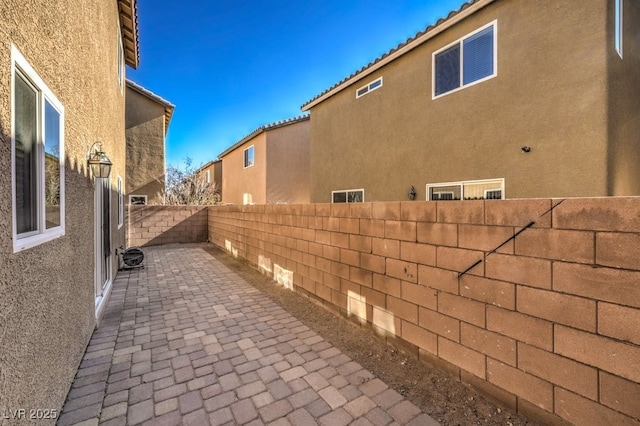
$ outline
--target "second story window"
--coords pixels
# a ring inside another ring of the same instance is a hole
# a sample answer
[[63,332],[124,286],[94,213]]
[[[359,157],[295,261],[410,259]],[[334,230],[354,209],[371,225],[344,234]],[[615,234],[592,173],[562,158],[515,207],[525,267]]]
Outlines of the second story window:
[[254,147],[253,145],[244,150],[244,168],[250,167],[254,165]]
[[498,23],[494,22],[486,26],[442,49],[433,54],[433,98],[458,90],[496,76],[497,72],[496,37],[496,27]]
[[356,92],[356,98],[358,98],[372,91],[381,87],[382,87],[383,80],[381,76],[379,78],[358,89]]
[[623,0],[614,0],[615,4],[615,48],[617,52],[622,59],[623,55]]
[[118,51],[117,64],[118,80],[121,90],[124,88],[125,68],[124,48],[122,35],[120,29],[118,29]]
[[210,176],[210,170],[207,170],[205,173],[205,181],[208,185],[211,181]]

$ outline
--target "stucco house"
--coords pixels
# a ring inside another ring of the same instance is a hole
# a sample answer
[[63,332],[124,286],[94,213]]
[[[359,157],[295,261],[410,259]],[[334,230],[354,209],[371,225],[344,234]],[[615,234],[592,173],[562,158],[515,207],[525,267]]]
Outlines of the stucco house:
[[239,205],[254,204],[298,204],[310,202],[309,187],[309,134],[310,122],[308,114],[294,118],[259,127],[223,152],[218,156],[222,161],[222,202]]
[[222,159],[217,159],[208,162],[197,169],[195,172],[196,178],[209,185],[215,185],[217,193],[222,196]]
[[631,195],[640,195],[640,33],[640,3],[627,0],[552,0],[532,1],[472,0],[304,104],[301,109],[311,113],[310,148],[311,202],[378,201],[407,200],[413,186],[416,199],[428,200]]
[[155,204],[158,200],[158,193],[164,189],[165,177],[165,149],[166,135],[175,106],[168,101],[128,79],[126,85],[126,173],[125,204]]
[[[46,1],[5,0],[0,3],[0,86],[0,259],[0,413],[7,417],[11,410],[49,409],[59,412],[91,335],[103,312],[118,265],[114,250],[124,244],[124,193],[126,173],[125,114],[125,65],[136,68],[138,63],[137,13],[135,0],[102,1],[92,0]],[[99,167],[106,173],[108,163],[112,164],[108,177],[100,177]],[[91,172],[89,160],[96,162],[97,169]]]

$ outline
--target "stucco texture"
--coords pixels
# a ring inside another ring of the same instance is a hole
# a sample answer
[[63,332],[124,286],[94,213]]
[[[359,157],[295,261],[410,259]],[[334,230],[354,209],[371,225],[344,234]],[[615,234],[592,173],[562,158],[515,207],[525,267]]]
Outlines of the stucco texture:
[[[428,183],[504,178],[506,198],[623,195],[640,195],[639,188],[620,184],[615,192],[611,187],[609,174],[637,175],[628,159],[638,157],[629,141],[638,139],[638,84],[628,79],[615,83],[607,62],[615,53],[612,33],[607,31],[612,24],[613,1],[587,0],[578,6],[571,0],[524,2],[498,0],[481,9],[407,53],[311,108],[311,202],[330,202],[332,190],[364,188],[366,201],[406,200],[411,184],[416,188],[418,201],[426,198],[425,188]],[[497,76],[433,100],[432,71],[433,53],[493,21],[497,30]],[[610,127],[619,128],[611,119],[618,108],[627,111],[618,118],[625,121],[624,147],[610,159],[612,145],[619,142],[610,136]],[[356,89],[383,76],[383,86],[357,99]],[[615,85],[625,94],[623,103],[613,109],[615,95],[607,87]],[[636,67],[637,52],[629,47],[629,55],[636,55],[627,67]],[[532,147],[529,153],[522,153],[522,146]]]
[[[310,121],[306,119],[265,130],[222,157],[223,202],[240,205],[245,201],[244,194],[251,194],[251,204],[293,204],[308,203],[310,199],[309,154]],[[254,166],[244,168],[244,151],[254,145]]]
[[[24,409],[60,409],[95,324],[94,297],[94,190],[92,180],[87,177],[86,154],[93,142],[102,141],[104,150],[114,164],[111,175],[114,189],[116,176],[124,176],[124,97],[117,78],[117,45],[118,11],[116,2],[74,0],[65,2],[8,0],[0,0],[0,146],[0,294],[0,413]],[[64,106],[65,112],[64,122],[66,231],[64,236],[18,253],[13,253],[12,233],[11,132],[11,51],[13,43]],[[112,230],[112,248],[123,242],[124,231]],[[117,224],[116,196],[112,200],[112,224]],[[9,421],[0,418],[2,424]]]
[[137,91],[127,88],[126,103],[127,182],[126,186],[127,204],[129,195],[147,195],[147,204],[155,204],[158,200],[158,193],[164,188],[165,156],[165,107],[157,102],[141,94]]

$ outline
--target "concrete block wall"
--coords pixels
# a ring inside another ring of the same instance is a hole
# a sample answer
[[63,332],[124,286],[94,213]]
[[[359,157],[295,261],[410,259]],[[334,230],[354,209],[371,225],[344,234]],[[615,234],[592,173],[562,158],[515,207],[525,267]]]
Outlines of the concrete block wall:
[[207,226],[207,207],[201,206],[161,206],[129,205],[127,215],[127,247],[138,246],[146,246],[175,243],[206,242],[208,237]]
[[393,345],[446,370],[490,396],[544,423],[605,424],[638,424],[640,412],[640,198],[597,198],[593,199],[549,199],[486,201],[234,206],[210,207],[208,215],[209,240],[251,263],[285,285],[357,323],[370,328]]

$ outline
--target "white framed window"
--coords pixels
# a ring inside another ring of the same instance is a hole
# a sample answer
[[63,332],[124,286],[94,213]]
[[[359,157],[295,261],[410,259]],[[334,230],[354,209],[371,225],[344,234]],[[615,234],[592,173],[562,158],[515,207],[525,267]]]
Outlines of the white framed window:
[[147,205],[147,195],[130,195],[129,198],[129,204],[132,205]]
[[382,87],[383,83],[383,79],[384,78],[380,77],[379,78],[356,90],[356,98],[359,98],[370,92],[379,88]]
[[208,185],[211,181],[210,176],[210,170],[207,170],[205,173],[205,181]]
[[11,86],[12,198],[13,249],[15,253],[65,235],[65,184],[64,143],[64,107],[22,55],[12,44],[11,57]]
[[464,88],[487,80],[497,75],[497,21],[494,21],[433,53],[433,99]]
[[623,55],[623,0],[614,0],[615,6],[615,13],[614,11],[615,19],[615,29],[614,27],[615,35],[615,48],[617,52],[622,59]]
[[122,179],[119,175],[117,178],[117,182],[118,210],[117,208],[118,214],[118,229],[122,228],[124,220],[124,202],[123,187],[123,183]]
[[494,179],[466,181],[426,184],[427,201],[443,201],[466,200],[474,200],[505,199],[505,182],[504,178],[498,178]]
[[252,144],[251,146],[245,149],[244,152],[244,168],[246,168],[250,167],[254,165],[254,147]]
[[350,190],[346,190],[332,191],[332,203],[349,203],[364,202],[364,189],[352,189]]
[[118,34],[117,36],[118,40],[117,47],[118,45],[117,56],[117,65],[118,69],[117,70],[118,82],[122,93],[124,88],[125,72],[125,60],[124,47],[122,35],[120,26],[118,28]]

